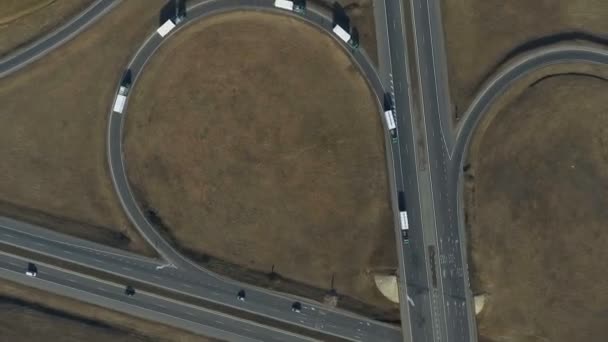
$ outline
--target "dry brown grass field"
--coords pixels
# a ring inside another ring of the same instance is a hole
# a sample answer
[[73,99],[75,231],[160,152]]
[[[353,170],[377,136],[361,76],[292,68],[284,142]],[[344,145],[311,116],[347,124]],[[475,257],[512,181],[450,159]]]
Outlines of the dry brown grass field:
[[501,0],[469,0],[449,1],[441,1],[443,15],[446,49],[448,59],[450,88],[452,101],[457,108],[457,117],[465,111],[481,83],[493,72],[496,66],[509,52],[527,42],[551,35],[567,32],[583,32],[606,36],[608,29],[608,1],[600,0],[563,0],[559,1]]
[[48,32],[59,26],[83,10],[94,1],[92,0],[1,0],[0,5],[0,56],[10,53],[11,51],[33,41]]
[[17,73],[0,80],[0,120],[3,124],[0,129],[0,157],[3,161],[0,165],[0,214],[38,223],[56,230],[110,245],[149,254],[149,249],[129,223],[115,195],[109,174],[106,158],[106,137],[108,113],[112,103],[116,85],[122,74],[123,68],[147,35],[157,27],[159,10],[165,2],[161,0],[135,0],[123,2],[92,26],[64,45]]
[[[378,106],[365,81],[335,41],[327,35],[293,18],[261,13],[235,12],[196,23],[180,32],[158,50],[131,93],[125,136],[125,153],[130,181],[144,205],[156,209],[164,224],[182,250],[205,263],[209,256],[253,271],[270,272],[273,264],[277,273],[296,282],[327,290],[334,274],[337,292],[395,314],[397,309],[376,290],[372,276],[375,270],[394,270],[396,262],[384,151],[384,141]],[[238,279],[243,276],[224,269],[214,269]]]
[[[608,69],[595,66],[560,66],[558,71],[570,74],[548,77],[527,87],[532,81],[531,77],[520,82],[518,93],[495,110],[475,136],[470,158],[471,167],[466,191],[468,224],[473,292],[488,294],[486,306],[478,318],[480,342],[519,341],[529,342],[604,341],[608,340],[608,280],[604,271],[608,257],[606,229],[608,198],[605,194],[608,184],[608,105],[605,97],[608,90]],[[581,75],[580,72],[592,73],[605,79]]]
[[187,342],[210,342],[217,341],[157,323],[143,320],[96,306],[87,304],[3,280],[0,280],[0,336],[2,341],[23,342],[46,342],[50,341],[73,342],[105,342],[109,341],[120,342],[168,342],[172,341]]

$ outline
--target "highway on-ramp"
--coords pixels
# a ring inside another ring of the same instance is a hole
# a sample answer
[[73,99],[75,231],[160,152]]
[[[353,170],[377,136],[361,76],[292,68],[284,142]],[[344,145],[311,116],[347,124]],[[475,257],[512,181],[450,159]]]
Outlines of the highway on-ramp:
[[608,64],[608,48],[592,45],[584,45],[573,42],[565,42],[547,46],[530,51],[508,62],[483,84],[459,123],[456,127],[456,143],[451,158],[458,167],[462,168],[463,159],[466,154],[467,146],[478,123],[494,101],[512,85],[521,78],[538,70],[552,65],[578,63],[602,65]]
[[[298,300],[312,309],[307,313],[316,317],[316,321],[308,323],[293,318],[292,323],[305,324],[310,328],[328,331],[334,330],[342,336],[360,340],[377,340],[390,341],[399,339],[399,328],[337,310],[328,315],[326,306],[303,299],[232,281],[204,269],[183,256],[161,236],[157,230],[148,220],[130,190],[122,150],[122,131],[125,119],[128,115],[128,101],[123,114],[111,111],[108,129],[108,157],[112,179],[121,202],[128,216],[141,233],[163,258],[169,261],[179,269],[203,280],[232,290],[231,295],[235,296],[239,288],[245,289],[249,298],[255,298],[272,310],[261,305],[256,311],[280,319],[290,316],[290,307],[294,300]],[[147,62],[161,45],[174,34],[191,23],[205,17],[228,11],[245,9],[270,11],[302,19],[331,34],[332,24],[331,16],[321,9],[309,5],[305,17],[274,8],[272,1],[256,0],[226,0],[222,1],[201,1],[188,6],[187,16],[169,35],[162,37],[155,33],[149,36],[125,68],[130,71],[132,79],[132,87],[136,87],[138,77],[144,69]],[[382,99],[384,91],[375,71],[362,49],[351,50],[348,46],[344,46],[367,78],[373,91]],[[350,331],[344,327],[358,327]],[[117,90],[121,84],[116,85]]]
[[[378,44],[382,74],[378,75],[363,50],[353,50],[344,45],[380,100],[385,91],[393,95],[397,117],[398,139],[392,143],[387,134],[387,154],[394,209],[396,191],[405,191],[411,220],[411,237],[408,246],[398,240],[402,302],[403,334],[396,327],[307,300],[239,283],[208,272],[182,256],[167,243],[148,222],[130,193],[122,158],[122,121],[127,114],[110,113],[108,132],[108,157],[117,192],[128,215],[152,246],[156,247],[163,260],[150,259],[53,232],[27,223],[0,217],[0,243],[84,266],[186,295],[292,326],[326,334],[328,340],[333,338],[363,341],[475,341],[476,335],[466,260],[466,239],[461,205],[462,165],[468,143],[476,125],[494,100],[520,77],[545,66],[568,62],[606,64],[608,57],[606,48],[569,45],[544,47],[509,63],[486,82],[454,133],[451,123],[441,28],[438,0],[406,0],[411,6],[404,8],[400,2],[384,1],[384,7],[385,43]],[[132,298],[122,294],[124,286],[43,263],[37,279],[24,277],[24,258],[2,252],[0,256],[0,275],[13,281],[93,303],[104,302],[104,306],[145,318],[162,321],[193,331],[230,340],[295,341],[315,339],[258,323],[142,291]],[[4,77],[37,59],[75,35],[120,1],[98,0],[80,15],[34,44],[0,61],[0,77]],[[263,10],[290,15],[294,14],[273,9],[271,0],[209,0],[190,3],[187,19],[178,25],[175,31],[195,20],[230,10]],[[164,38],[152,33],[128,65],[136,79],[153,53],[170,35]],[[294,15],[331,34],[331,17],[321,9],[310,6],[305,17]],[[244,287],[248,292],[247,302],[237,301],[235,292]],[[290,307],[294,299],[303,302],[302,313],[291,312]],[[404,304],[407,294],[413,299],[413,305]],[[413,37],[409,52],[407,34]],[[195,318],[187,317],[192,310],[196,310]],[[67,285],[63,278],[75,280]],[[412,18],[409,28],[407,16]],[[396,236],[400,236],[396,223]]]
[[[231,307],[315,331],[319,331],[331,336],[358,341],[399,341],[399,329],[395,326],[371,320],[342,310],[329,308],[319,303],[238,283],[207,272],[175,252],[153,229],[146,231],[144,235],[153,246],[158,247],[162,257],[178,268],[168,267],[157,270],[164,262],[154,264],[147,260],[124,256],[118,251],[107,252],[102,246],[80,248],[88,243],[54,233],[17,221],[6,219],[4,223],[3,241],[9,241],[11,245],[30,250],[44,251],[45,254],[98,269],[109,270],[115,274],[156,284],[160,286],[177,288],[182,292]],[[78,18],[90,18],[79,25],[73,23],[58,31],[61,36],[54,42],[37,42],[24,54],[18,54],[7,59],[0,66],[7,74],[38,58],[68,39],[114,5],[118,1],[98,1]],[[272,1],[226,1],[199,1],[188,8],[188,17],[177,29],[195,19],[229,10],[256,9],[272,10]],[[132,70],[141,69],[150,55],[163,41],[158,35],[152,34],[129,65]],[[364,52],[356,49],[351,55],[368,76],[372,88],[378,93],[383,93],[382,87]],[[311,7],[305,19],[326,31],[331,32],[331,18]],[[247,301],[243,303],[236,300],[236,293],[242,288],[247,289]],[[302,302],[302,313],[291,312],[291,304],[296,300]],[[141,213],[137,207],[125,208],[132,219]],[[109,155],[111,162],[113,153],[122,154],[121,150],[114,150],[110,138]],[[113,132],[116,115],[111,113],[109,133]],[[135,222],[138,227],[146,226],[146,222]],[[277,13],[291,14],[273,10]]]
[[384,1],[386,34],[388,42],[388,53],[380,53],[381,56],[388,56],[388,69],[391,74],[390,81],[394,94],[400,144],[400,158],[402,162],[402,179],[406,180],[398,191],[404,191],[410,223],[410,243],[398,246],[403,250],[397,255],[404,260],[399,261],[400,273],[406,274],[401,279],[402,292],[406,292],[415,305],[407,306],[407,313],[402,303],[402,315],[403,337],[405,341],[440,341],[446,326],[445,308],[461,316],[465,298],[454,298],[445,295],[440,263],[445,259],[438,246],[444,241],[441,218],[437,218],[445,208],[437,208],[435,201],[441,197],[442,189],[436,181],[446,179],[446,168],[443,159],[433,157],[432,151],[441,153],[442,145],[437,145],[430,141],[436,137],[435,133],[428,127],[435,122],[426,117],[425,103],[418,102],[416,96],[421,94],[417,80],[426,75],[420,75],[418,65],[417,47],[408,45],[419,31],[415,31],[410,28],[411,9],[407,2],[394,1]]

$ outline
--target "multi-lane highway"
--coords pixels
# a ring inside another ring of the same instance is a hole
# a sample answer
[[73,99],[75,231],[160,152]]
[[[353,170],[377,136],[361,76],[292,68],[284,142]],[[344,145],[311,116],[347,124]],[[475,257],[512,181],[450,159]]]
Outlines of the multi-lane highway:
[[[209,279],[202,279],[197,274],[184,272],[170,267],[158,268],[164,265],[162,261],[143,257],[87,241],[54,232],[29,224],[5,218],[0,218],[0,245],[16,246],[20,249],[85,267],[97,274],[102,271],[127,282],[137,282],[175,294],[179,297],[187,296],[192,301],[213,303],[216,310],[224,313],[236,310],[244,311],[246,317],[252,314],[261,315],[260,319],[246,318],[254,322],[273,322],[272,326],[281,327],[285,330],[298,330],[302,327],[320,331],[326,335],[324,339],[329,339],[334,337],[352,335],[354,340],[396,340],[388,336],[373,332],[374,324],[347,314],[330,310],[318,305],[303,302],[301,313],[290,312],[290,302],[285,309],[280,299],[275,301],[272,297],[258,296],[248,292],[246,302],[239,301],[235,296],[239,289],[238,285]],[[273,319],[278,313],[280,319]]]
[[23,274],[29,260],[0,252],[0,276],[9,280],[56,294],[74,298],[92,304],[128,313],[135,316],[150,320],[163,322],[187,330],[226,340],[253,341],[314,341],[318,340],[286,331],[248,321],[193,305],[165,298],[143,291],[137,291],[135,296],[129,297],[124,294],[125,289],[124,285],[95,279],[67,270],[42,263],[37,264],[37,275],[34,279]]
[[427,195],[422,203],[421,211],[423,226],[423,237],[428,266],[427,283],[430,292],[431,306],[430,322],[432,335],[427,335],[427,340],[440,341],[469,341],[476,338],[466,262],[464,238],[459,232],[458,222],[455,218],[456,205],[448,200],[449,163],[450,143],[451,139],[450,108],[447,104],[447,80],[446,67],[441,64],[446,59],[439,56],[443,54],[442,28],[438,0],[411,0],[409,4],[410,25],[411,31],[412,61],[416,71],[415,86],[418,91],[417,106],[423,124],[418,132],[425,147],[420,149],[424,156],[423,161],[418,163],[418,169],[421,175],[419,182]]
[[440,264],[443,255],[437,245],[443,241],[443,232],[437,230],[441,227],[436,216],[442,213],[436,209],[435,199],[441,196],[442,190],[436,183],[438,178],[446,179],[445,174],[437,174],[438,170],[446,171],[441,159],[432,158],[430,151],[436,151],[437,146],[427,140],[435,138],[435,131],[429,131],[429,124],[435,122],[425,115],[425,103],[417,100],[415,94],[424,96],[423,89],[420,89],[419,80],[428,75],[420,73],[417,55],[411,53],[420,49],[407,50],[408,43],[416,42],[422,32],[411,30],[408,24],[412,7],[407,3],[384,1],[384,19],[382,13],[376,14],[377,30],[384,29],[379,23],[384,24],[388,49],[388,53],[380,53],[380,62],[389,66],[379,68],[390,72],[390,85],[394,95],[400,146],[400,159],[402,160],[403,184],[397,184],[397,191],[405,191],[411,230],[409,244],[397,246],[402,250],[400,254],[400,274],[406,274],[402,279],[402,293],[406,292],[416,305],[407,307],[406,313],[402,304],[402,315],[403,337],[406,341],[436,341],[445,335],[447,321],[445,317],[445,308],[462,315],[464,299],[456,303],[444,295]]
[[[443,341],[476,341],[476,330],[466,263],[466,238],[460,199],[462,186],[462,157],[475,125],[492,100],[504,92],[515,79],[540,67],[562,62],[581,62],[606,63],[606,50],[599,48],[584,48],[565,45],[559,48],[547,47],[511,64],[487,82],[464,117],[456,135],[456,145],[451,124],[452,113],[447,95],[447,79],[439,5],[437,0],[414,0],[409,2],[410,11],[412,15],[411,23],[413,55],[416,61],[417,85],[419,92],[419,109],[425,122],[424,129],[417,133],[425,135],[427,159],[429,167],[429,187],[426,192],[432,197],[431,205],[434,209],[423,222],[434,228],[437,239],[424,243],[430,248],[434,248],[436,255],[434,260],[428,255],[429,270],[435,269],[438,279],[431,279],[432,304],[433,310],[427,321],[432,325],[432,338],[428,334],[424,340]],[[412,280],[408,272],[408,287]]]
[[[399,138],[393,142],[387,134],[387,162],[392,191],[393,208],[397,214],[396,193],[405,191],[411,229],[409,245],[402,242],[397,215],[395,229],[399,260],[400,298],[411,297],[412,305],[401,299],[402,329],[300,298],[238,283],[209,272],[185,258],[161,237],[139,208],[129,188],[122,153],[122,124],[127,113],[109,113],[108,138],[108,160],[118,196],[127,214],[142,234],[157,250],[163,260],[150,259],[57,233],[22,222],[0,217],[0,244],[57,259],[189,297],[199,303],[213,303],[214,310],[144,291],[131,298],[123,295],[124,285],[46,264],[41,265],[38,279],[27,278],[23,273],[26,261],[14,255],[0,254],[0,276],[25,284],[150,319],[162,321],[192,331],[230,340],[295,341],[342,339],[358,341],[476,341],[476,333],[466,262],[466,240],[460,199],[462,188],[462,165],[468,142],[477,123],[495,98],[523,75],[548,65],[565,62],[608,63],[608,52],[603,48],[562,44],[533,51],[509,63],[487,81],[455,130],[452,126],[439,0],[379,1],[376,8],[376,22],[381,73],[377,73],[363,50],[353,50],[342,44],[364,75],[381,103],[385,91],[393,95]],[[34,44],[0,61],[0,78],[7,75],[34,61],[81,31],[117,4],[118,0],[98,0],[80,15]],[[204,17],[231,10],[254,9],[295,16],[331,34],[331,14],[310,4],[305,16],[274,9],[271,0],[200,0],[188,2],[187,17],[172,33]],[[125,68],[132,71],[134,86],[147,61],[164,41],[171,38],[151,34]],[[302,313],[291,312],[291,303],[296,300],[303,303]],[[236,292],[246,288],[247,300],[243,302],[236,300]],[[244,315],[226,314],[236,310]]]
[[[401,246],[403,252],[398,253],[400,270],[403,299],[406,290],[416,306],[402,306],[403,339],[417,341],[476,341],[476,328],[466,262],[466,239],[461,199],[462,193],[462,165],[468,142],[476,125],[493,100],[501,94],[517,79],[526,74],[545,66],[564,62],[606,63],[606,49],[599,47],[584,47],[568,44],[540,49],[511,62],[486,82],[461,121],[454,135],[448,87],[446,58],[444,50],[440,5],[438,0],[406,0],[402,1],[382,1],[376,11],[376,26],[379,50],[381,78],[394,94],[401,149],[401,169],[404,174],[395,178],[409,181],[395,184],[397,190],[405,190],[410,221],[410,244]],[[417,183],[411,184],[409,179],[414,179]]]
[[[395,195],[400,191],[405,191],[410,228],[410,237],[408,246],[403,243],[400,229],[399,218],[395,217],[395,232],[398,256],[398,272],[401,283],[399,289],[402,326],[402,338],[406,341],[424,341],[425,331],[428,327],[426,320],[430,315],[429,293],[421,286],[412,286],[408,284],[418,284],[420,278],[426,278],[426,264],[419,258],[411,255],[424,255],[424,247],[421,240],[420,217],[417,213],[419,206],[419,191],[415,161],[417,157],[415,129],[416,125],[412,116],[412,104],[410,100],[410,89],[409,66],[407,60],[403,9],[399,1],[385,1],[377,4],[375,16],[379,50],[379,67],[385,86],[392,96],[396,113],[396,123],[398,130],[398,142],[388,145],[394,148],[389,156],[393,159],[394,171],[389,169],[389,174],[394,173],[392,188],[393,210],[397,214]],[[409,296],[415,305],[410,305],[404,298]]]

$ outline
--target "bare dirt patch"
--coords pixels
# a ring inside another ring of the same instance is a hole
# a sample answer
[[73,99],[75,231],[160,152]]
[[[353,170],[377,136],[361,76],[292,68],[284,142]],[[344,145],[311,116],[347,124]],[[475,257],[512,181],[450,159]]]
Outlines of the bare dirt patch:
[[3,0],[0,9],[0,49],[0,56],[5,55],[18,48],[31,42],[64,23],[79,13],[91,4],[94,0]]
[[[605,341],[608,336],[608,322],[605,309],[608,305],[608,280],[603,271],[608,260],[606,227],[608,198],[604,195],[608,182],[608,106],[605,97],[608,87],[608,69],[595,66],[577,66],[567,75],[545,77],[497,109],[495,116],[476,133],[471,154],[470,178],[466,188],[472,288],[474,293],[487,293],[486,306],[478,318],[480,341]],[[583,76],[577,71],[594,72],[597,77]],[[568,72],[563,65],[560,72]]]
[[158,24],[158,14],[165,1],[142,1],[124,1],[99,21],[71,41],[15,74],[0,80],[0,119],[2,123],[0,130],[0,157],[3,161],[0,165],[0,214],[36,223],[66,233],[117,247],[150,254],[150,250],[129,223],[116,197],[109,174],[106,157],[106,138],[108,114],[113,100],[115,88],[129,59],[145,38]]
[[457,117],[465,111],[481,83],[492,73],[498,63],[512,50],[525,43],[544,37],[566,32],[583,32],[605,36],[608,31],[608,2],[601,0],[579,0],[545,1],[513,0],[509,1],[495,0],[461,0],[459,1],[442,1],[442,14],[444,22],[445,41],[448,60],[451,97],[456,109]]
[[123,342],[166,342],[170,341],[191,342],[208,342],[217,341],[160,324],[156,322],[150,322],[106,309],[48,293],[3,280],[0,280],[0,335],[3,341],[27,342],[48,341],[77,342],[87,341],[92,342],[104,342],[108,341]]
[[[359,308],[369,314],[381,313],[386,319],[396,317],[397,307],[384,298],[374,286],[373,270],[395,269],[396,262],[382,130],[377,104],[364,80],[343,51],[332,38],[294,18],[261,13],[237,12],[207,19],[188,27],[165,43],[155,55],[131,93],[125,136],[125,152],[130,181],[145,208],[154,208],[171,236],[184,252],[215,271],[265,286],[276,287],[321,300],[335,275],[335,286],[339,293],[368,304]],[[303,285],[297,291],[290,284]],[[273,267],[276,274],[266,277]]]

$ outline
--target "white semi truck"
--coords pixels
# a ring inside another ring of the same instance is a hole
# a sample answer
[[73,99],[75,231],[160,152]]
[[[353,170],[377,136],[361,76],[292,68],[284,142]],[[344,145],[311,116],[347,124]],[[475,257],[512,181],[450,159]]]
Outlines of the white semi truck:
[[405,195],[403,191],[399,191],[398,196],[398,203],[400,219],[400,223],[403,242],[407,244],[409,241],[409,225],[407,213],[405,199]]
[[387,128],[394,143],[397,141],[397,130],[394,113],[394,108],[393,104],[392,97],[388,92],[384,96],[384,105],[383,103],[384,110],[384,114],[387,125]]
[[359,46],[359,42],[358,33],[355,27],[350,31],[337,24],[334,24],[332,31],[343,41],[348,44],[354,49],[358,48]]
[[129,88],[126,86],[121,85],[118,93],[113,107],[113,111],[122,114],[126,101]]
[[333,28],[333,32],[342,40],[346,43],[349,43],[351,39],[351,36],[349,32],[348,32],[343,28],[339,25],[335,24]]
[[176,24],[170,19],[169,19],[162,25],[157,29],[157,33],[162,37],[165,37],[169,32],[175,28]]
[[115,100],[113,108],[113,112],[122,114],[123,113],[129,91],[131,86],[131,70],[126,70],[122,78],[118,93]]
[[297,13],[304,14],[306,10],[306,5],[305,0],[297,0],[293,1],[289,0],[275,0],[274,5],[277,8],[295,12]]
[[290,11],[294,10],[293,9],[293,1],[283,0],[275,0],[274,5],[275,7]]

